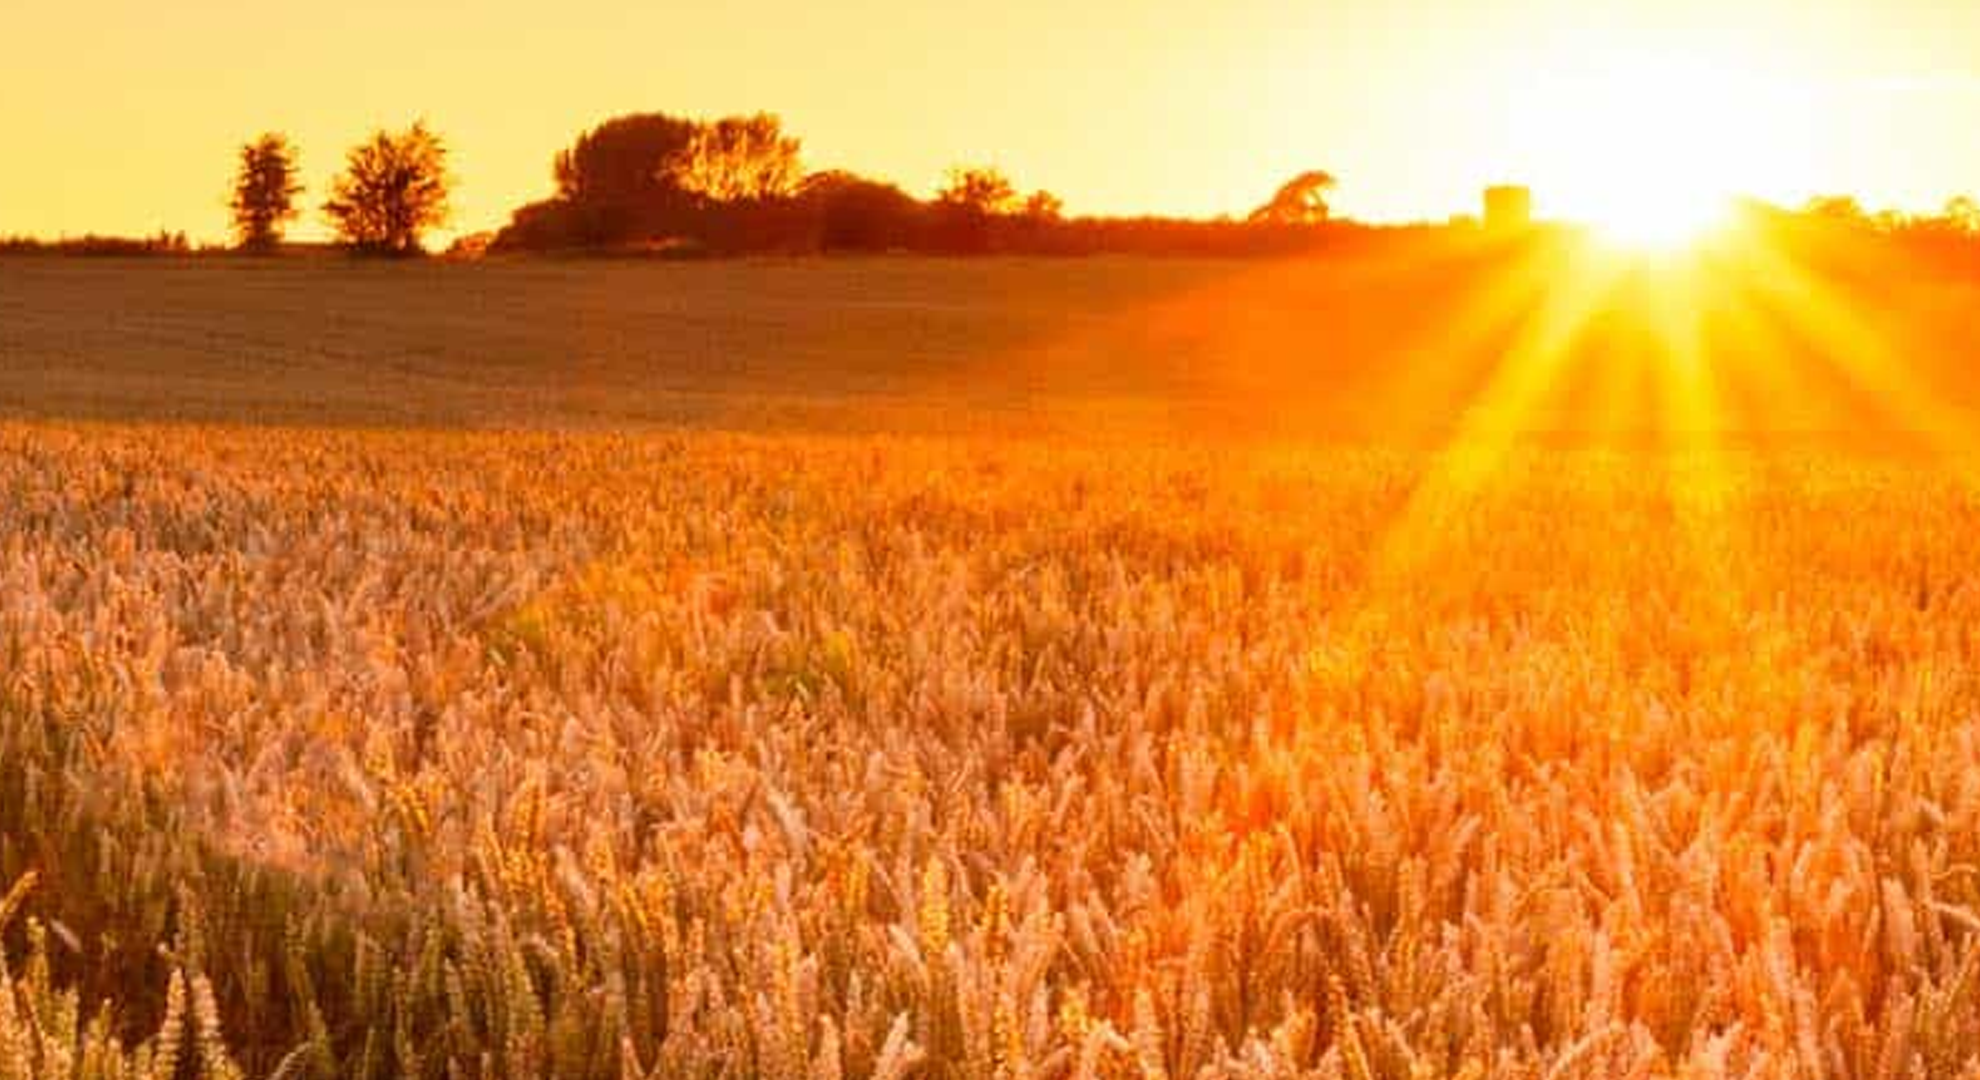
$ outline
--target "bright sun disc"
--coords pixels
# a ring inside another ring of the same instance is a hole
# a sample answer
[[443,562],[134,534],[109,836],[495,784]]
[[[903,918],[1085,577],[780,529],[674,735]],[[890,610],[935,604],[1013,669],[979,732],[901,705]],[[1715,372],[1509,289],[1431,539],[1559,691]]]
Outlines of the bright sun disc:
[[1783,132],[1777,90],[1758,80],[1688,58],[1643,54],[1616,54],[1582,68],[1557,71],[1528,81],[1514,106],[1518,124],[1553,208],[1565,219],[1583,222],[1615,244],[1641,249],[1668,250],[1693,244],[1724,222],[1728,206],[1739,189],[1770,177]]
[[1602,237],[1620,246],[1653,251],[1668,251],[1692,245],[1719,228],[1725,220],[1726,196],[1702,193],[1690,197],[1676,193],[1667,198],[1615,207],[1592,216],[1592,223]]

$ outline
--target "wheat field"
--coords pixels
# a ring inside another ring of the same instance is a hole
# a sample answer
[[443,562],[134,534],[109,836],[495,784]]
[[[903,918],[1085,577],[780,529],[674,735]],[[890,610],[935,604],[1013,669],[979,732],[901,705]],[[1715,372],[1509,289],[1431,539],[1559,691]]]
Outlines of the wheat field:
[[[1100,361],[1199,324],[1236,270],[1156,264],[1125,280],[1106,267],[882,263],[818,270],[874,290],[864,316],[776,306],[791,267],[735,267],[763,324],[688,295],[665,320],[766,336],[740,375],[621,355],[592,369],[599,397],[531,431],[506,426],[536,391],[576,376],[531,365],[571,339],[410,290],[405,329],[375,308],[359,330],[137,270],[10,268],[1,381],[0,696],[0,1078],[796,1078],[1325,1077],[1343,1080],[1980,1077],[1980,502],[1964,459],[1781,437],[1464,441],[1205,437],[1192,415],[1229,419],[1232,401],[1168,370],[1115,375]],[[812,396],[763,410],[781,341],[815,323],[850,334],[795,381]],[[513,357],[482,389],[417,344],[452,321]],[[62,273],[117,280],[123,323],[53,313]],[[576,303],[585,268],[408,271],[500,291],[529,275],[568,276],[546,303]],[[414,357],[369,381],[307,372],[398,343]],[[576,322],[621,343],[655,315],[648,296]],[[983,387],[970,364],[1038,351],[1069,361]],[[937,342],[861,383],[874,334]],[[1132,293],[1100,314],[1057,315],[1051,296]],[[317,343],[289,370],[260,357],[283,334]],[[250,317],[219,347],[172,329]],[[1006,310],[973,274],[1029,281]],[[704,269],[614,267],[600,281],[650,280]],[[1339,341],[1385,341],[1394,327],[1344,322]],[[256,290],[296,289],[315,269],[256,279]]]

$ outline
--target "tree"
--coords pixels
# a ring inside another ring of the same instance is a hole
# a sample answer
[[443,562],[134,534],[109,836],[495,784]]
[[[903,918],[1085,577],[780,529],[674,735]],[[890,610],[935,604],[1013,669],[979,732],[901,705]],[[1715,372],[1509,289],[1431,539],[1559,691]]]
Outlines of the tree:
[[556,155],[553,167],[559,199],[595,205],[635,200],[676,188],[676,174],[690,153],[701,126],[693,121],[656,112],[616,117],[582,134],[573,147]]
[[953,167],[948,173],[946,183],[937,193],[937,202],[946,207],[962,210],[975,215],[988,216],[1010,212],[1017,200],[1017,192],[1009,179],[999,170],[986,166]]
[[1040,189],[1027,197],[1022,208],[1023,217],[1036,222],[1058,221],[1063,215],[1063,201],[1053,193]]
[[287,138],[279,133],[266,133],[241,147],[230,205],[236,242],[241,250],[262,252],[271,251],[279,246],[285,226],[299,216],[295,201],[304,188],[298,178],[297,154]]
[[913,197],[895,185],[862,177],[846,171],[831,171],[809,175],[800,185],[797,197],[812,207],[816,222],[816,243],[821,250],[881,251],[915,246],[922,223],[922,206]]
[[445,222],[449,212],[448,199],[450,178],[446,170],[446,147],[421,121],[402,133],[380,131],[348,153],[346,171],[333,182],[331,199],[323,206],[344,243],[359,252],[400,256],[421,254],[423,233]]
[[994,250],[1005,230],[999,225],[1018,205],[1017,190],[1002,172],[988,166],[954,167],[936,196],[933,240],[940,250],[963,253],[979,253]]
[[1325,197],[1338,185],[1333,174],[1320,170],[1312,170],[1298,175],[1283,185],[1266,204],[1253,211],[1248,220],[1253,224],[1302,225],[1323,223],[1330,219],[1331,211]]
[[1942,213],[1942,218],[1947,229],[1958,234],[1969,236],[1980,235],[1980,201],[1976,201],[1973,196],[1961,195],[1952,198],[1947,202]]
[[745,117],[731,117],[698,126],[687,149],[670,171],[672,181],[683,188],[722,202],[788,197],[796,192],[804,176],[800,163],[800,140],[783,134],[779,118],[772,114],[762,113]]
[[1828,195],[1812,197],[1805,205],[1802,213],[1811,218],[1866,228],[1870,223],[1870,214],[1856,197],[1848,195]]

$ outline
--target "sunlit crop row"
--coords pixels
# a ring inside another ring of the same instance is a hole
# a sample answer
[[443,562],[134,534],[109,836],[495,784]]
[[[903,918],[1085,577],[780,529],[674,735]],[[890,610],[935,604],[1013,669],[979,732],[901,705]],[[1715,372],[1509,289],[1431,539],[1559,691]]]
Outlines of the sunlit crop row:
[[0,1077],[1067,1077],[1598,1078],[1980,1076],[1980,498],[1953,473],[1917,463],[1741,452],[1708,459],[1534,449],[1496,458],[1490,480],[1425,485],[1448,462],[1382,451],[789,437],[425,435],[0,427],[0,891],[7,971],[0,973]]

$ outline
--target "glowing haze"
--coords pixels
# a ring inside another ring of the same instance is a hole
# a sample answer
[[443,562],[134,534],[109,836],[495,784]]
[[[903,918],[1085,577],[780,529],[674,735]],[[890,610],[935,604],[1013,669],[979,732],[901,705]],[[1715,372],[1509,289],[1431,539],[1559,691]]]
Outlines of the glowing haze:
[[223,194],[235,146],[265,128],[289,132],[302,147],[312,209],[345,148],[371,128],[425,117],[450,140],[459,179],[456,230],[496,227],[513,207],[548,192],[550,156],[583,128],[616,113],[657,109],[696,116],[771,109],[803,138],[811,167],[851,167],[926,193],[951,163],[994,162],[1023,186],[1056,190],[1075,213],[1241,214],[1296,170],[1321,166],[1342,177],[1338,209],[1371,220],[1439,219],[1472,209],[1478,187],[1495,180],[1532,183],[1545,213],[1613,217],[1624,202],[1647,230],[1676,225],[1707,197],[1737,191],[1790,202],[1820,191],[1855,191],[1871,204],[1931,207],[1980,180],[1980,6],[1932,0],[1645,0],[1609,4],[1539,0],[1295,0],[1016,1],[967,11],[919,0],[768,0],[754,4],[354,0],[328,5],[246,3],[242,0],[78,0],[62,4],[16,4],[8,13],[9,61],[0,67],[0,126],[9,154],[0,175],[0,234],[146,233],[168,228],[211,239],[224,234]]

